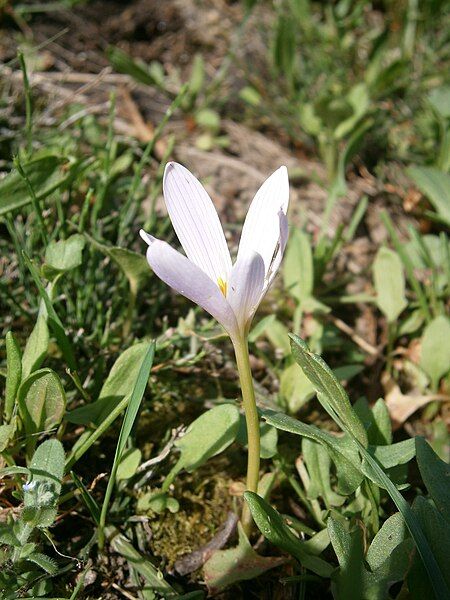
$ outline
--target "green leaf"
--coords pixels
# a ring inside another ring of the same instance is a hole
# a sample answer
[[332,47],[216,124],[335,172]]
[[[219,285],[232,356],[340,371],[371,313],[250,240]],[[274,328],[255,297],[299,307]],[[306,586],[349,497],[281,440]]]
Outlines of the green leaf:
[[416,591],[412,595],[414,599],[420,599],[430,597],[433,591],[436,598],[440,600],[442,598],[450,598],[450,571],[448,567],[448,558],[450,555],[450,530],[447,521],[442,517],[440,513],[430,501],[421,496],[417,496],[413,504],[414,513],[417,517],[424,532],[434,557],[439,567],[447,587],[439,591],[436,588],[436,582],[431,574],[426,572],[417,560],[415,560],[408,577],[409,589]]
[[33,436],[35,433],[47,431],[58,425],[61,421],[64,415],[66,400],[65,393],[58,375],[50,369],[43,369],[33,373],[21,384],[18,395],[19,412],[24,423],[27,435]]
[[347,532],[344,528],[342,524],[330,517],[327,522],[327,526],[331,542],[337,556],[339,563],[339,569],[333,576],[337,589],[337,597],[347,600],[359,600],[363,597],[362,593],[363,585],[363,551],[361,531],[359,528],[351,533]]
[[450,320],[447,316],[441,315],[432,320],[426,327],[422,335],[421,354],[420,364],[424,371],[430,376],[434,390],[437,389],[440,380],[450,369]]
[[415,440],[418,466],[424,483],[433,500],[435,505],[441,516],[450,523],[450,466],[439,458],[424,438],[416,436]]
[[110,246],[100,243],[86,233],[84,234],[86,239],[96,248],[115,262],[122,271],[128,280],[130,286],[130,290],[136,295],[141,286],[151,275],[151,270],[145,257],[142,255],[125,248]]
[[204,576],[205,582],[211,595],[214,595],[222,589],[239,581],[253,579],[257,577],[266,571],[282,564],[286,560],[281,557],[264,557],[257,554],[250,544],[240,524],[238,524],[239,542],[237,547],[215,551],[211,557],[204,565]]
[[352,493],[360,484],[363,478],[359,456],[354,444],[346,437],[337,437],[314,426],[308,425],[298,420],[283,413],[274,413],[270,411],[266,411],[263,416],[267,423],[281,430],[290,432],[316,441],[323,445],[327,450],[337,469],[338,487],[338,491],[345,495]]
[[55,575],[58,570],[58,566],[55,560],[41,553],[34,552],[25,558],[30,561],[37,565],[46,572],[51,575]]
[[448,225],[450,225],[450,175],[433,167],[411,166],[407,169],[407,173],[422,192],[429,200],[442,219]]
[[134,60],[124,51],[117,47],[109,46],[107,49],[107,54],[108,58],[115,70],[115,71],[129,75],[138,82],[151,86],[156,85],[160,86],[162,84],[160,75],[155,77],[155,71],[150,68],[142,60]]
[[266,321],[264,331],[265,336],[267,337],[272,345],[277,351],[281,353],[283,357],[288,356],[290,352],[289,337],[288,331],[284,324],[276,319]]
[[164,598],[178,597],[177,593],[164,578],[162,573],[158,570],[146,556],[137,551],[128,539],[114,528],[108,527],[106,530],[106,534],[109,540],[112,550],[125,558],[129,566],[142,576],[145,582],[144,586],[144,590],[160,594]]
[[64,469],[64,459],[65,459],[63,446],[59,440],[53,439],[44,442],[36,449],[29,466],[34,487],[24,492],[24,504],[25,508],[31,508],[36,510],[34,521],[34,526],[41,527],[49,527],[53,522],[57,513],[57,504],[61,490],[61,485]]
[[386,520],[383,524],[381,528],[375,536],[367,552],[366,561],[373,572],[377,569],[389,558],[395,547],[399,545],[404,540],[408,533],[404,520],[401,514],[397,512]]
[[389,323],[395,322],[401,313],[407,307],[407,302],[405,296],[405,280],[402,262],[397,253],[390,249],[382,246],[378,251],[373,266],[374,284],[376,292],[376,300],[378,307],[386,317]]
[[[349,420],[343,418],[341,407],[335,403],[329,407],[324,402],[323,393],[319,392],[318,397],[337,423],[346,431],[356,444],[365,462],[369,466],[371,473],[371,479],[386,489],[402,515],[412,536],[426,568],[435,593],[436,598],[447,597],[449,592],[439,565],[434,556],[429,543],[421,527],[418,519],[408,504],[376,460],[372,456],[361,441],[360,434]],[[329,393],[334,389],[329,384],[331,371],[318,356],[314,361],[314,355],[308,354],[305,358],[304,354],[307,349],[306,344],[296,336],[291,336],[294,348],[297,348],[300,359],[305,363],[309,371],[305,371],[317,388]],[[307,361],[308,356],[311,360]]]
[[353,408],[366,428],[368,437],[369,444],[376,446],[389,445],[392,441],[392,429],[390,416],[386,405],[383,399],[379,399],[371,409],[368,402],[365,398],[360,398],[354,403]]
[[79,234],[75,234],[66,239],[55,242],[51,242],[46,249],[45,262],[42,268],[43,275],[48,279],[54,278],[57,274],[62,273],[77,267],[82,264],[82,251],[85,245],[85,238]]
[[12,416],[16,399],[22,376],[22,358],[20,348],[12,332],[8,331],[6,335],[6,343],[7,365],[5,391],[4,415],[6,422],[10,420]]
[[378,446],[369,446],[369,452],[387,469],[392,468],[398,465],[407,463],[414,458],[416,452],[414,439],[410,438],[394,444]]
[[290,234],[289,240],[283,264],[283,271],[284,285],[289,294],[293,296],[299,303],[307,298],[312,296],[314,285],[314,275],[313,258],[310,237],[304,232],[298,229],[294,229]]
[[137,377],[134,384],[130,400],[127,407],[118,440],[110,476],[102,507],[99,528],[99,546],[103,547],[103,532],[106,521],[106,517],[109,503],[116,477],[118,468],[123,454],[128,437],[129,437],[143,398],[145,390],[147,386],[154,357],[155,347],[154,340],[147,348],[146,353],[141,363]]
[[116,477],[117,481],[126,480],[130,478],[135,475],[141,461],[141,451],[137,448],[131,448],[130,450],[124,453],[122,457],[118,466],[117,471]]
[[13,441],[15,434],[17,426],[17,417],[12,419],[10,423],[6,424],[0,425],[0,452],[3,452],[9,445]]
[[76,360],[72,345],[65,332],[64,327],[54,308],[46,290],[43,285],[38,272],[33,263],[24,250],[23,255],[26,264],[38,289],[40,295],[45,305],[47,312],[47,321],[55,337],[68,365],[71,370],[76,371]]
[[318,398],[325,409],[336,422],[342,427],[344,431],[350,430],[355,437],[361,442],[363,446],[367,446],[367,434],[361,422],[352,407],[344,389],[328,366],[321,357],[310,352],[305,342],[298,336],[290,334],[292,353],[297,363],[301,366],[305,373],[312,383],[318,393]]
[[[277,454],[278,435],[277,430],[269,425],[265,422],[260,422],[260,458],[264,459],[271,458]],[[248,443],[247,434],[247,430],[245,416],[241,414],[240,416],[239,427],[236,438],[237,442],[246,447]]]
[[99,399],[94,402],[75,409],[67,414],[66,418],[69,422],[87,425],[92,423],[98,426],[110,413],[126,395],[130,394],[137,377],[144,358],[148,349],[148,343],[141,342],[126,349],[119,357],[114,364],[99,394]]
[[[68,184],[75,175],[81,163],[71,163],[62,157],[49,154],[44,154],[43,156],[35,158],[27,163],[22,163],[22,167],[35,193],[38,200],[44,199],[54,191]],[[13,170],[0,181],[0,216],[8,212],[25,206],[32,202],[27,185],[17,170]]]
[[203,464],[210,458],[220,453],[228,447],[236,438],[239,427],[239,411],[236,406],[229,404],[224,404],[215,407],[203,414],[192,423],[188,428],[184,436],[174,444],[181,450],[181,456],[178,462],[180,467],[192,472]]
[[322,497],[327,508],[334,506],[341,506],[345,501],[345,497],[341,496],[334,492],[331,486],[330,473],[331,462],[329,453],[325,447],[313,440],[306,438],[302,440],[302,450],[303,456],[310,478],[310,483],[307,490],[307,497],[312,500]]
[[39,368],[45,358],[48,350],[49,340],[49,333],[47,323],[47,318],[43,313],[39,314],[35,325],[27,341],[22,358],[22,378],[25,379],[31,373]]
[[315,391],[314,387],[298,364],[294,363],[283,370],[280,379],[280,393],[287,403],[290,412],[295,413],[309,400],[315,395]]
[[323,577],[329,577],[334,569],[331,565],[319,558],[308,553],[305,543],[298,539],[282,519],[281,515],[262,498],[254,492],[246,491],[244,497],[249,506],[253,518],[258,528],[265,537],[272,543],[297,559],[302,566]]
[[81,496],[93,519],[96,524],[98,525],[100,521],[100,509],[95,499],[79,477],[77,476],[75,472],[71,471],[70,474],[75,484],[80,491]]

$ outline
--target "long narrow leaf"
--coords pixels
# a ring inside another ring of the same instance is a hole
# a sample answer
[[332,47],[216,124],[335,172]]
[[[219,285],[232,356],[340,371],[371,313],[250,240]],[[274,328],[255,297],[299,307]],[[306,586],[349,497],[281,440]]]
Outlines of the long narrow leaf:
[[126,410],[119,437],[110,476],[101,511],[99,527],[99,546],[102,547],[104,542],[104,529],[106,521],[106,517],[109,503],[115,482],[117,471],[127,440],[130,434],[142,400],[148,381],[151,368],[153,363],[155,348],[154,340],[150,345],[144,358]]

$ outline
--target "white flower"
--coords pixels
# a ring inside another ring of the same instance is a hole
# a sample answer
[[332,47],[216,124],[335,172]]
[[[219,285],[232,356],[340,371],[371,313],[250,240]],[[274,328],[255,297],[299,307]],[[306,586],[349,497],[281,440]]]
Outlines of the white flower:
[[232,338],[242,337],[247,334],[255,311],[273,280],[281,262],[288,236],[287,213],[289,197],[289,185],[286,167],[281,167],[270,176],[260,188],[250,206],[243,228],[236,260],[233,265],[218,215],[208,194],[199,181],[184,166],[171,162],[166,165],[163,183],[164,198],[174,229],[185,252],[185,257],[166,243],[141,230],[140,235],[148,244],[147,259],[154,272],[168,285],[203,308],[222,324]]

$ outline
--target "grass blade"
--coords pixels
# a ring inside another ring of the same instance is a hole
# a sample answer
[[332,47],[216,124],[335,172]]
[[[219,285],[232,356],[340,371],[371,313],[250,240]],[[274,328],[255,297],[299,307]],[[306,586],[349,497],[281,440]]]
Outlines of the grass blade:
[[147,385],[150,372],[153,362],[155,347],[154,340],[149,346],[148,350],[144,358],[126,410],[119,437],[110,476],[105,494],[100,517],[99,530],[99,547],[103,548],[105,536],[104,531],[108,507],[115,482],[117,470],[119,465],[122,454],[125,448],[126,442],[130,434],[142,400]]

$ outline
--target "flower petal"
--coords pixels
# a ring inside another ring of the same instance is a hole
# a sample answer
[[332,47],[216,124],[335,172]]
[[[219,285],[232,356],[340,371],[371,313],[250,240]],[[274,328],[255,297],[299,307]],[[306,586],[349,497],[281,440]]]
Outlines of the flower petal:
[[188,258],[194,263],[216,283],[219,279],[227,281],[231,268],[231,260],[224,234],[217,212],[207,192],[197,179],[184,167],[177,163],[171,162],[166,165],[163,183],[165,203],[175,231]]
[[202,270],[183,255],[174,249],[170,245],[147,234],[141,230],[141,236],[149,245],[147,252],[147,259],[149,264],[158,277],[175,290],[204,309],[223,325],[228,332],[233,334],[237,329],[236,319],[230,305],[217,286]]
[[278,217],[279,217],[279,242],[272,263],[269,268],[266,278],[266,284],[263,295],[264,295],[267,290],[270,286],[278,270],[282,260],[287,243],[288,237],[288,221],[286,215],[280,210]]
[[259,253],[264,261],[266,276],[268,274],[280,237],[280,221],[278,215],[280,211],[286,216],[289,199],[289,181],[286,167],[282,166],[269,177],[263,184],[256,194],[251,204],[243,227],[238,254],[238,258],[252,251]]
[[251,252],[242,256],[237,260],[232,269],[227,294],[227,299],[235,314],[240,331],[246,333],[255,312],[262,297],[265,281],[265,269],[264,262],[261,256],[255,252]]

